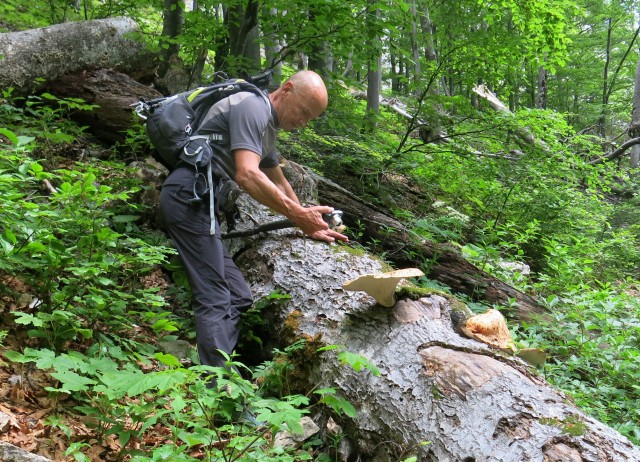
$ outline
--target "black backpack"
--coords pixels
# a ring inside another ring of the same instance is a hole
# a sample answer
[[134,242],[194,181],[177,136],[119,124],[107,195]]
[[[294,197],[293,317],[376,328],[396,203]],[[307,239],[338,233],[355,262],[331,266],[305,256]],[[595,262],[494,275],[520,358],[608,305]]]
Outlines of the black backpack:
[[204,166],[210,163],[212,152],[207,143],[224,141],[224,134],[218,133],[199,135],[198,131],[203,119],[214,104],[233,94],[244,91],[253,93],[267,99],[266,91],[271,79],[272,71],[268,71],[257,76],[246,79],[230,79],[174,95],[147,101],[143,99],[133,105],[137,114],[146,121],[146,130],[149,140],[155,149],[154,157],[171,171],[182,161],[195,166]]
[[[238,212],[235,203],[239,189],[233,180],[223,176],[222,172],[216,172],[216,191],[210,186],[214,184],[211,158],[214,153],[209,143],[214,142],[223,143],[225,133],[198,134],[201,123],[211,107],[221,100],[238,92],[247,91],[258,95],[265,99],[265,104],[269,104],[266,91],[271,79],[272,71],[268,71],[257,76],[246,79],[231,79],[174,95],[147,101],[143,99],[133,105],[137,114],[146,121],[146,131],[151,143],[155,148],[154,158],[171,171],[180,163],[186,163],[195,167],[193,203],[202,202],[203,198],[197,191],[197,181],[199,169],[205,167],[208,190],[203,191],[202,195],[208,193],[211,222],[210,234],[215,234],[215,214],[216,208],[226,215],[229,228],[234,228],[234,215]],[[214,194],[221,200],[222,204],[214,204]]]

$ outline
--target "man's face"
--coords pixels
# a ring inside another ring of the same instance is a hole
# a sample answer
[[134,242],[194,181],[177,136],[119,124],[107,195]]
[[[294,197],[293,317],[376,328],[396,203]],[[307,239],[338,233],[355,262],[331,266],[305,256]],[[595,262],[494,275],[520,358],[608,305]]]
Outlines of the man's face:
[[318,117],[325,109],[324,104],[320,101],[315,93],[308,95],[302,93],[298,93],[292,90],[288,92],[278,115],[281,130],[289,131],[306,127],[309,121]]

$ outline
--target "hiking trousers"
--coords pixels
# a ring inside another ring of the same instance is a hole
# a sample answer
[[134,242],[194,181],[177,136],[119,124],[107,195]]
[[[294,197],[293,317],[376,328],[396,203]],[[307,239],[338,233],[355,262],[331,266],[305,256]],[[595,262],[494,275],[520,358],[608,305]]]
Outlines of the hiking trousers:
[[180,168],[173,171],[164,183],[160,196],[160,212],[167,233],[172,240],[183,262],[192,293],[191,303],[195,318],[197,347],[201,363],[210,366],[225,366],[225,361],[218,350],[231,354],[237,343],[239,334],[241,315],[253,304],[249,287],[227,251],[222,241],[220,229],[216,222],[216,235],[210,235],[210,221],[209,204],[206,199],[197,204],[189,203],[194,196],[193,190],[194,174],[190,168]]

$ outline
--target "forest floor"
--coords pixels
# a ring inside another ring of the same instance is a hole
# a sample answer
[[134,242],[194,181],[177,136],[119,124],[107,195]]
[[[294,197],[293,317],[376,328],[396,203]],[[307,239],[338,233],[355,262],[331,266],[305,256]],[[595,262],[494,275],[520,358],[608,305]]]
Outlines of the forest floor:
[[[27,347],[38,348],[38,340],[29,337],[27,328],[13,322],[13,311],[28,311],[34,297],[29,294],[29,288],[17,278],[1,277],[2,283],[12,294],[21,294],[17,300],[7,295],[0,295],[0,331],[8,331],[7,336],[0,344],[0,441],[9,443],[25,451],[46,457],[56,462],[76,460],[66,454],[72,443],[85,443],[82,452],[93,461],[109,461],[122,460],[121,453],[122,447],[115,434],[96,438],[96,419],[74,412],[73,408],[81,403],[75,401],[66,394],[51,392],[45,388],[58,386],[57,381],[46,372],[39,369],[32,362],[23,364],[6,362],[5,351],[23,352]],[[159,428],[154,441],[129,442],[129,448],[144,447],[149,448],[163,442],[170,432]],[[167,283],[160,277],[153,277],[153,273],[145,283],[163,287]],[[69,345],[68,350],[74,350],[82,346]],[[201,450],[195,449],[192,455],[196,457]]]

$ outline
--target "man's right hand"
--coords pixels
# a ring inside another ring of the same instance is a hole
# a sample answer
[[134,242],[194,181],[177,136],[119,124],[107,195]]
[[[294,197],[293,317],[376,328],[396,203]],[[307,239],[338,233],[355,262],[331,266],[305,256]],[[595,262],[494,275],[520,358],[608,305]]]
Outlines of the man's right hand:
[[306,213],[300,214],[300,219],[297,217],[290,217],[296,226],[301,228],[304,233],[314,239],[329,242],[333,242],[337,239],[347,243],[348,237],[336,231],[330,229],[328,225],[323,218],[323,214],[327,214],[334,211],[333,207],[323,206],[314,206],[301,209]]

